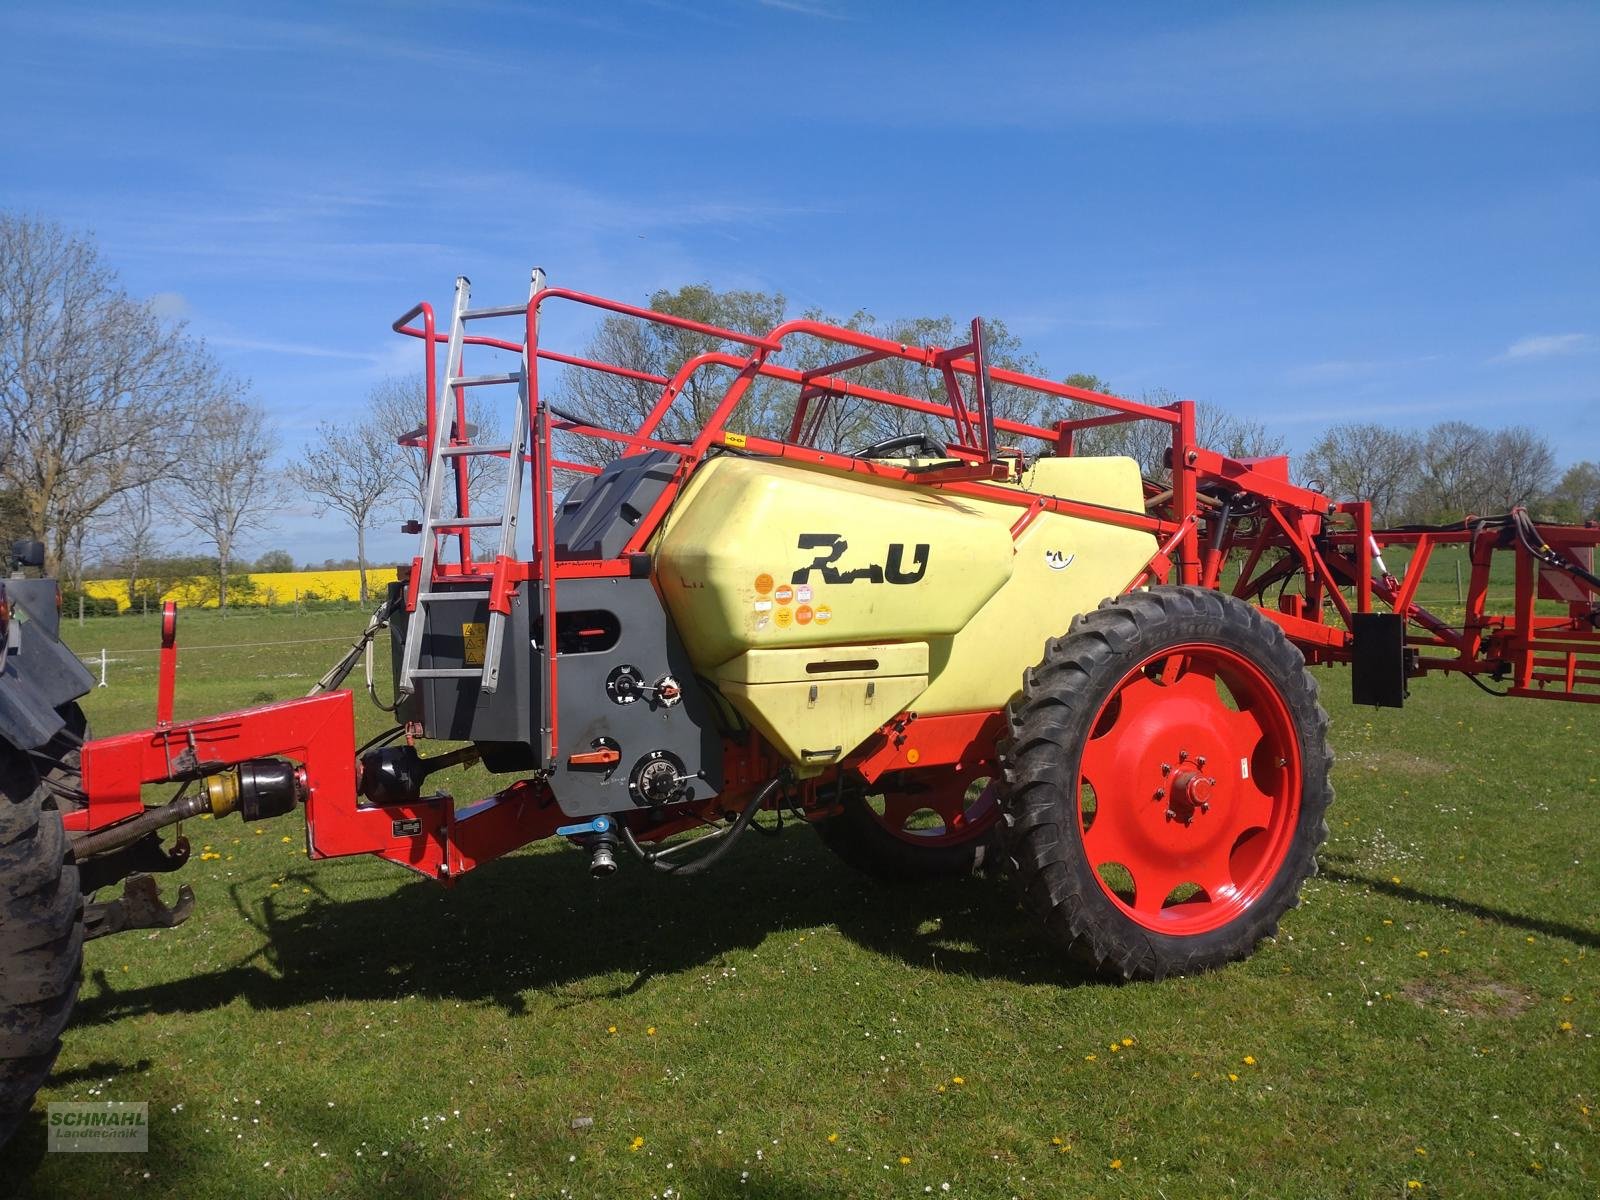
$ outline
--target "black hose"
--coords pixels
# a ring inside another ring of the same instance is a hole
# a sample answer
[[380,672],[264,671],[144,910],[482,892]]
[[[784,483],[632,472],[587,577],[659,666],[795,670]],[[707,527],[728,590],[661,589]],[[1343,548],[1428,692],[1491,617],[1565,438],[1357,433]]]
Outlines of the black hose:
[[[627,847],[648,866],[663,873],[684,876],[701,873],[722,859],[748,827],[764,801],[785,779],[781,774],[752,795],[731,826],[721,831],[666,850],[653,851],[644,849],[636,840],[625,822],[618,822],[622,838]],[[666,855],[706,840],[716,840],[722,843],[700,858],[680,863],[669,863],[664,861]]]

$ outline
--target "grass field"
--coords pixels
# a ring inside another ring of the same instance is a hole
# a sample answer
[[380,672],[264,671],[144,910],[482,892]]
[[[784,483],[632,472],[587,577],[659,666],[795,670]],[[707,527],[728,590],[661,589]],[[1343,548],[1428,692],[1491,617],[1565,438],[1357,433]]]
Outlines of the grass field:
[[[628,868],[608,883],[589,880],[582,856],[562,846],[533,846],[444,889],[372,860],[308,864],[294,818],[252,829],[232,820],[189,825],[197,856],[183,874],[201,900],[188,925],[91,943],[79,1013],[44,1099],[149,1100],[152,1144],[148,1155],[45,1155],[42,1126],[25,1131],[0,1176],[0,1193],[44,1196],[861,1197],[1589,1197],[1600,1193],[1600,905],[1596,859],[1600,713],[1583,706],[1493,700],[1457,679],[1421,680],[1404,712],[1352,709],[1343,671],[1320,673],[1338,758],[1331,838],[1302,907],[1251,960],[1203,977],[1129,986],[1100,985],[1053,958],[997,881],[889,889],[850,873],[803,827],[743,845],[712,875],[678,882]],[[300,694],[335,656],[362,622],[353,613],[230,617],[185,616],[179,716]],[[154,693],[154,622],[122,617],[67,629],[80,652],[109,648],[111,685],[86,701],[99,732],[149,723]],[[382,714],[360,705],[363,734],[383,728]]]

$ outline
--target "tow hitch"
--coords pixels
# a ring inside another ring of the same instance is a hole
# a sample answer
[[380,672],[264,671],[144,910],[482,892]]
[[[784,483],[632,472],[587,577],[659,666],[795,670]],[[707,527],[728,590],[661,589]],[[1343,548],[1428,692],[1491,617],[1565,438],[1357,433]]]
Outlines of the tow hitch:
[[176,905],[169,908],[161,898],[156,878],[147,874],[137,874],[125,879],[123,895],[118,899],[87,904],[84,911],[85,940],[136,929],[155,929],[176,927],[188,918],[195,904],[195,896],[190,886],[186,884],[180,886]]

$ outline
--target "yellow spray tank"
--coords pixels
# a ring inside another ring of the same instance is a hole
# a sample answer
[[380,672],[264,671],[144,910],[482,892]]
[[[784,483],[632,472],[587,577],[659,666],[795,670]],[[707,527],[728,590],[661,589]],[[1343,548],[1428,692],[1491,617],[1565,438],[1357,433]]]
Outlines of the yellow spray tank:
[[[805,775],[842,760],[883,724],[910,707],[923,714],[993,710],[1012,699],[1045,639],[1065,633],[1074,615],[1122,589],[1157,548],[1148,533],[1042,512],[1014,539],[1010,530],[1024,511],[916,484],[868,480],[791,463],[723,455],[703,465],[688,484],[655,542],[656,583],[698,672]],[[1027,469],[1014,485],[1034,492],[1142,512],[1142,492],[1137,464],[1127,458],[1048,458]]]

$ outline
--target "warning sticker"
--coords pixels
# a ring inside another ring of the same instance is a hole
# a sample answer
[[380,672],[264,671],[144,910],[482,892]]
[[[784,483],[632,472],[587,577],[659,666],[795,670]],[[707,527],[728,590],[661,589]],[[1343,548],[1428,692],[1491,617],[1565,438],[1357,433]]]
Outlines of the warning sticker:
[[795,597],[798,602],[805,603],[809,603],[813,598],[812,588],[808,585],[798,585],[795,589]]
[[814,617],[815,621],[819,624],[825,624],[832,620],[833,615],[833,611],[830,606],[824,604],[816,606]]
[[746,434],[730,432],[724,432],[724,442],[727,446],[735,448],[745,448],[747,441]]
[[754,586],[757,593],[764,596],[772,592],[774,584],[773,578],[770,574],[762,573],[756,577]]
[[487,625],[483,623],[463,623],[461,627],[463,643],[463,664],[467,666],[482,666],[485,658]]
[[780,608],[775,611],[774,618],[776,625],[780,628],[786,628],[791,624],[793,617],[792,609],[784,608]]
[[779,605],[788,605],[794,598],[794,588],[787,584],[779,584],[774,591],[774,598]]
[[800,604],[795,611],[795,620],[798,625],[804,625],[808,624],[812,621],[814,614],[813,610],[810,605],[804,604]]
[[773,607],[773,602],[770,600],[756,600],[753,605],[754,609],[757,613],[761,613],[770,612]]

